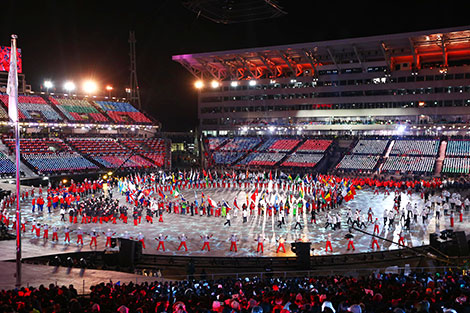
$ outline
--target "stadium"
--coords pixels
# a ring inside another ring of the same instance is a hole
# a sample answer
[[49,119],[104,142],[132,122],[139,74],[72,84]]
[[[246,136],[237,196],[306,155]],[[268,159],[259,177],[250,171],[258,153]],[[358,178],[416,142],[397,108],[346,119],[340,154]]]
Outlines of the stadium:
[[[129,32],[130,82],[122,94],[107,84],[101,92],[95,80],[44,81],[36,91],[29,83],[28,65],[20,36],[16,53],[16,36],[0,39],[0,250],[0,307],[2,312],[154,312],[360,312],[467,312],[470,307],[470,280],[467,274],[470,256],[470,127],[470,26],[462,26],[287,44],[172,54],[170,60],[191,82],[191,91],[167,91],[174,98],[178,92],[190,94],[197,103],[197,125],[189,131],[170,131],[154,112],[165,114],[165,105],[143,106],[137,76],[135,32]],[[221,9],[216,1],[182,1],[186,9],[211,22],[228,25],[283,18],[286,12],[273,1],[263,1],[259,12],[246,1],[227,2]]]

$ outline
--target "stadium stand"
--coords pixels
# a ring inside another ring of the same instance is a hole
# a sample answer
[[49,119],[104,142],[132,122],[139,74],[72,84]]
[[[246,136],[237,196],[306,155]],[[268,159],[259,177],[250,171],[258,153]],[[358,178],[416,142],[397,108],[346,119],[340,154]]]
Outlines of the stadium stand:
[[109,119],[99,112],[97,108],[90,104],[87,100],[79,99],[61,98],[57,98],[50,96],[49,98],[52,103],[72,122],[93,122],[98,123],[105,122],[109,122]]
[[[23,121],[42,122],[54,122],[63,121],[63,119],[41,96],[18,95],[18,113],[19,119]],[[8,106],[8,95],[4,94],[0,94],[0,99],[7,108]]]
[[380,158],[380,155],[358,155],[352,154],[350,155],[345,155],[341,162],[337,166],[338,169],[351,170],[373,170],[377,164]]
[[451,174],[469,174],[470,172],[470,159],[466,158],[448,158],[446,157],[443,162],[443,166],[441,171],[442,173]]
[[251,150],[262,141],[260,139],[256,137],[236,137],[231,139],[224,145],[218,150],[223,151],[249,151]]
[[123,145],[136,153],[141,155],[150,160],[157,166],[162,167],[164,163],[165,155],[165,142],[163,139],[155,138],[128,138],[124,139],[120,139],[119,142]]
[[[79,154],[71,150],[71,148],[59,138],[43,138],[39,139],[21,139],[20,144],[21,157],[37,172],[41,174],[60,172],[73,172],[91,169],[99,169],[96,165],[89,161]],[[15,140],[10,138],[5,138],[3,141],[13,154],[15,147]]]
[[290,167],[313,167],[322,159],[324,155],[322,154],[305,154],[295,153],[291,155],[281,164],[281,166]]
[[0,175],[15,173],[16,171],[16,166],[6,155],[1,152],[0,153]]
[[324,140],[312,139],[308,139],[295,151],[300,152],[322,152],[326,151],[331,144],[333,140]]
[[122,154],[124,155],[104,155],[90,154],[88,156],[106,168],[116,168],[120,167],[129,168],[149,168],[154,167],[154,164],[138,155]]
[[95,154],[101,154],[105,155],[112,154],[125,154],[129,152],[127,148],[121,145],[117,140],[109,138],[68,138],[67,141],[70,144],[81,153],[86,155]]
[[406,156],[411,155],[422,155],[433,156],[437,155],[439,147],[440,141],[438,140],[396,140],[391,150],[391,155],[402,155]]
[[470,156],[470,141],[468,140],[449,140],[446,147],[446,156],[455,156],[466,157]]
[[87,170],[94,169],[98,169],[98,166],[87,160],[77,153],[73,152],[61,152],[63,153],[38,155],[39,154],[29,154],[21,156],[39,173],[44,174],[58,172],[70,172]]
[[302,140],[296,139],[275,138],[271,138],[267,140],[259,147],[258,151],[262,151],[262,152],[266,151],[279,152],[289,152],[293,150],[301,141]]
[[250,154],[246,157],[246,158],[237,163],[240,165],[263,166],[273,166],[283,159],[286,155],[285,153],[264,153],[254,152]]
[[212,154],[212,158],[213,158],[215,164],[228,165],[229,165],[235,162],[242,157],[245,153],[241,152],[223,152],[217,151]]
[[129,123],[150,124],[153,122],[129,103],[125,102],[103,101],[94,101],[114,122],[119,123]]
[[224,137],[210,137],[206,139],[206,143],[207,147],[210,151],[214,151],[228,140],[228,138]]
[[[414,172],[412,173],[428,173],[433,172],[435,163],[436,161],[435,157],[406,156],[390,156],[385,162],[382,170],[387,171]],[[425,149],[423,146],[421,149]],[[432,149],[429,151],[433,151]]]
[[352,149],[352,154],[364,154],[381,155],[384,153],[387,146],[389,142],[389,140],[364,140],[362,139],[357,142],[356,146]]

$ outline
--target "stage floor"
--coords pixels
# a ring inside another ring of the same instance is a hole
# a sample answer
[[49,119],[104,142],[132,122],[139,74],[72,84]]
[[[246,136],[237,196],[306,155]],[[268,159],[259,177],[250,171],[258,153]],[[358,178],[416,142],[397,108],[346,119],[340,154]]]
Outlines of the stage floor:
[[[85,231],[97,230],[105,233],[109,227],[119,235],[127,231],[134,237],[140,232],[145,236],[146,247],[142,253],[149,254],[184,256],[225,256],[249,257],[260,256],[268,257],[285,256],[295,256],[288,243],[292,242],[305,235],[312,244],[312,255],[360,253],[371,251],[372,237],[353,230],[355,251],[347,251],[347,241],[344,237],[348,232],[346,221],[346,211],[348,207],[361,209],[364,219],[370,206],[374,212],[374,217],[378,217],[380,222],[380,236],[396,242],[402,226],[397,217],[394,228],[383,228],[383,212],[385,207],[389,211],[393,206],[393,194],[386,196],[384,194],[374,195],[372,190],[358,190],[355,199],[342,205],[339,209],[342,217],[341,230],[324,229],[326,220],[324,212],[317,215],[317,225],[309,223],[310,215],[304,213],[302,221],[303,230],[293,229],[296,219],[292,216],[287,217],[286,224],[280,230],[277,226],[277,217],[261,216],[250,216],[247,223],[243,223],[241,213],[236,217],[232,217],[231,226],[224,226],[226,219],[222,217],[216,217],[181,215],[164,213],[164,223],[159,223],[155,217],[153,225],[146,223],[144,214],[141,225],[134,226],[130,217],[128,225],[118,221],[118,225],[106,224],[74,224],[61,222],[58,211],[51,214],[45,213],[31,213],[30,200],[22,204],[22,212],[27,223],[27,231],[23,236],[23,258],[52,254],[68,253],[76,251],[90,251],[96,249],[89,246],[90,236],[84,235],[84,246],[75,245],[76,235],[71,234],[72,244],[68,245],[63,244],[64,235],[62,230],[59,231],[59,244],[48,240],[34,238],[31,229],[31,222],[34,218],[41,223],[46,223],[50,226],[55,225],[62,227],[68,224],[71,230],[81,227]],[[429,243],[429,234],[450,228],[450,217],[441,217],[440,224],[436,224],[434,216],[423,226],[420,217],[417,224],[412,223],[411,230],[406,232],[405,240],[408,246],[418,246]],[[233,188],[231,189],[203,189],[204,194],[209,195],[215,201],[225,200],[231,205],[236,196],[239,205],[246,201],[246,191]],[[11,260],[15,258],[14,241],[0,241],[0,248],[3,252],[0,260]],[[470,231],[469,214],[465,211],[463,223],[458,222],[457,215],[454,230]],[[168,235],[165,245],[166,251],[156,251],[157,243],[155,239],[160,233]],[[267,239],[264,244],[264,254],[256,253],[257,244],[255,240],[258,234],[264,234]],[[410,201],[414,204],[423,202],[417,193],[410,197],[402,193],[402,208]],[[200,236],[204,234],[213,234],[210,244],[211,251],[201,251],[203,243]],[[183,233],[188,237],[187,244],[189,251],[177,251],[179,244],[178,237]],[[276,239],[281,235],[286,239],[286,253],[276,253],[277,245]],[[229,252],[231,234],[238,234],[238,252]],[[398,249],[398,246],[379,239],[380,250]],[[325,253],[325,243],[328,234],[331,234],[333,252]],[[194,190],[186,190],[181,192],[186,200],[194,201]],[[105,239],[103,235],[98,238],[98,250],[104,250]],[[374,225],[369,223],[365,231],[372,233]],[[125,200],[122,195],[116,196],[123,204]],[[201,200],[201,190],[197,190],[198,200]],[[14,215],[14,209],[10,209],[10,214]],[[49,238],[53,237],[50,231]]]

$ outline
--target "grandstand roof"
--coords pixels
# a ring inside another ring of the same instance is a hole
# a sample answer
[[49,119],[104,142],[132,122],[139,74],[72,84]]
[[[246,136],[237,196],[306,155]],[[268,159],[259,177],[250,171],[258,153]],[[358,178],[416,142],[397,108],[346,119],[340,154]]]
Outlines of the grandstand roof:
[[341,70],[346,63],[350,69],[352,63],[360,67],[363,62],[381,61],[389,65],[393,62],[401,59],[419,62],[424,60],[431,61],[435,59],[446,60],[448,55],[456,58],[470,55],[470,26],[459,27],[395,34],[355,38],[254,48],[192,54],[176,55],[171,58],[182,65],[196,77],[202,79],[206,78],[219,80],[254,79],[264,76],[275,77],[288,73],[293,76],[299,76],[310,69],[313,74],[317,66],[332,65]]

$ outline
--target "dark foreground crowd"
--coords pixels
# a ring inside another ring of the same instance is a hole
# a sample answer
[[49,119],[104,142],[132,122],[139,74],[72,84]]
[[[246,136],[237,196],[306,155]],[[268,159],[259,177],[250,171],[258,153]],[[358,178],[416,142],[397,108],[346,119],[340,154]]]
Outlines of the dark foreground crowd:
[[402,275],[382,274],[358,278],[343,276],[323,276],[307,278],[285,279],[272,278],[268,279],[223,279],[215,281],[191,281],[159,282],[136,284],[104,283],[91,287],[90,294],[85,296],[78,296],[73,286],[61,287],[53,285],[27,289],[0,291],[0,312],[123,312],[214,313],[256,313],[325,312],[329,313],[348,312],[358,313],[365,312],[428,312],[465,313],[470,312],[470,276],[449,272],[442,274],[413,274],[406,276]]

